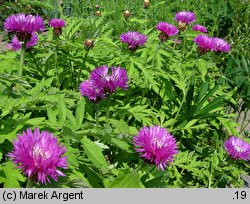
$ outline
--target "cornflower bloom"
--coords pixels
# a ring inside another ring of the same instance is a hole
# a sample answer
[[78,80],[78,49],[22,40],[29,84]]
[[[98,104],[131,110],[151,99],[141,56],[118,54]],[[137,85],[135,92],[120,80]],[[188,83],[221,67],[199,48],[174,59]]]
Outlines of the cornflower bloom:
[[171,162],[173,162],[174,155],[178,153],[176,141],[174,137],[169,133],[167,129],[157,126],[151,126],[149,127],[143,127],[138,133],[138,135],[133,138],[133,141],[135,145],[136,146],[135,151],[141,153],[141,157],[145,160],[149,161],[150,163],[154,163],[157,167],[158,169],[162,169],[163,172],[165,167]]
[[134,32],[130,31],[126,33],[120,35],[120,41],[121,39],[122,43],[124,43],[128,44],[128,47],[129,49],[134,51],[135,50],[139,47],[139,45],[143,46],[147,40],[147,36],[144,35],[138,32]]
[[8,154],[11,158],[14,163],[18,165],[18,166],[31,180],[45,184],[50,181],[49,176],[56,181],[58,181],[58,176],[65,176],[65,174],[56,168],[60,168],[67,169],[67,157],[62,155],[66,152],[66,148],[59,143],[57,139],[52,133],[45,131],[40,132],[38,128],[36,128],[33,133],[31,129],[24,130],[22,135],[18,134],[17,138],[14,142],[14,150]]
[[201,25],[197,24],[193,26],[192,29],[193,30],[198,31],[204,33],[208,32],[207,31],[206,27],[205,27]]
[[159,38],[162,42],[166,41],[169,37],[177,35],[179,31],[178,31],[177,27],[171,24],[165,22],[161,22],[157,24],[156,28],[160,31],[161,31],[161,32],[158,37],[159,37]]
[[176,13],[175,17],[175,21],[178,22],[178,29],[182,31],[184,31],[186,29],[186,25],[196,21],[196,17],[194,13],[192,12],[186,11],[182,11],[177,13]]
[[213,45],[212,50],[218,52],[229,52],[230,50],[230,45],[224,40],[220,38],[215,37],[213,38],[212,39],[212,43]]
[[26,43],[26,42],[30,41],[30,39],[32,35],[32,33],[44,30],[45,28],[43,21],[43,19],[39,16],[35,16],[23,14],[14,14],[16,15],[12,15],[7,18],[4,23],[4,28],[7,33],[11,32],[15,33],[19,41]]
[[50,20],[48,24],[52,27],[54,28],[53,32],[55,36],[57,36],[61,35],[62,31],[62,27],[65,27],[65,21],[61,19],[57,18],[54,18]]
[[205,54],[207,52],[212,50],[213,46],[212,38],[206,35],[198,35],[195,39],[194,37],[194,41],[198,46],[198,52],[201,54]]
[[250,144],[241,139],[234,136],[233,136],[229,138],[229,139],[225,141],[224,146],[225,149],[230,156],[232,158],[236,160],[240,159],[243,160],[250,160]]

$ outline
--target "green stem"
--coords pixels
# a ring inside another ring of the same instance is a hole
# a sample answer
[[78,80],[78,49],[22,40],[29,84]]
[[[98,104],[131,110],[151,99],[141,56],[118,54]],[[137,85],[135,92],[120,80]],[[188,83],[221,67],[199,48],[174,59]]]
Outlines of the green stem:
[[100,126],[99,125],[99,104],[96,104],[96,111],[95,115],[96,123],[96,127]]
[[110,122],[109,121],[110,113],[110,106],[111,100],[111,96],[108,96],[107,101],[107,106],[106,119],[106,123]]
[[20,60],[19,75],[21,77],[22,77],[24,66],[25,51],[26,49],[25,43],[22,43],[21,51]]
[[186,98],[186,94],[184,91],[183,95],[183,99],[182,100],[179,108],[176,115],[175,116],[174,120],[171,126],[171,132],[173,129],[173,127],[176,122],[178,115],[179,117],[180,110],[181,110]]
[[77,84],[76,85],[76,89],[75,89],[77,92],[80,82],[80,76],[82,72],[83,66],[85,66],[85,64],[89,51],[88,49],[84,57],[83,62],[83,63],[78,74]]
[[60,18],[63,19],[64,19],[64,17],[63,10],[61,5],[60,0],[57,0],[58,9],[60,13]]
[[153,58],[152,64],[150,65],[154,66],[157,53],[158,53],[158,51],[162,44],[161,40],[156,48]]
[[32,188],[34,185],[34,183],[31,179],[27,178],[27,181],[26,188]]
[[58,48],[56,45],[55,56],[55,66],[57,74],[58,86],[59,91],[60,89],[60,78],[59,73],[58,60],[57,61],[58,57]]

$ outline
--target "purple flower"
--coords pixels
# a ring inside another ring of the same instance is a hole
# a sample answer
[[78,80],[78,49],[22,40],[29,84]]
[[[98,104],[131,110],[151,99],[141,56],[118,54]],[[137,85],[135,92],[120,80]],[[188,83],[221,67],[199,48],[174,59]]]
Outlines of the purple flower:
[[135,50],[137,49],[139,45],[143,46],[147,40],[147,36],[144,35],[138,32],[132,32],[130,31],[126,33],[120,35],[120,40],[124,43],[128,44],[128,48],[131,50]]
[[87,80],[83,82],[82,82],[79,87],[79,91],[81,92],[82,96],[86,96],[92,101],[95,103],[97,103],[102,99],[106,97],[103,88],[98,86],[93,80]]
[[179,31],[178,31],[177,27],[171,24],[165,22],[161,22],[157,24],[156,28],[160,31],[161,31],[161,34],[159,35],[159,39],[163,41],[165,41],[169,38],[168,37],[172,36],[177,35]]
[[198,31],[204,33],[208,32],[207,31],[206,27],[205,27],[201,25],[197,24],[193,26],[192,29],[193,30]]
[[210,51],[212,48],[213,47],[212,38],[206,35],[198,35],[195,39],[194,37],[194,41],[199,47],[199,52],[204,53]]
[[56,181],[58,180],[58,176],[64,176],[66,175],[56,168],[59,168],[67,169],[67,157],[61,156],[66,152],[66,148],[59,143],[57,139],[52,133],[45,131],[40,132],[38,128],[36,128],[33,133],[31,129],[24,130],[22,135],[19,134],[14,142],[14,150],[8,154],[14,162],[28,177],[36,182],[40,182],[45,184],[50,181],[49,176]]
[[245,161],[250,160],[250,144],[241,139],[234,136],[232,136],[224,143],[224,147],[227,152],[231,157],[232,158],[238,160],[236,159],[247,160]]
[[212,39],[212,43],[213,45],[212,50],[218,52],[229,52],[230,50],[230,45],[224,40],[220,38],[215,38],[217,37],[213,38]]
[[111,67],[111,70],[108,66],[104,65],[94,69],[91,73],[89,79],[81,83],[79,87],[79,91],[81,92],[82,96],[86,96],[92,101],[96,103],[97,103],[102,99],[103,99],[108,95],[114,92],[117,88],[121,88],[122,89],[127,90],[128,86],[128,78],[127,73],[125,69],[120,67]]
[[[16,35],[15,34],[10,44],[7,44],[7,48],[12,50],[17,51],[20,49],[21,49],[22,45],[22,44],[18,39]],[[38,36],[37,34],[33,32],[30,39],[26,44],[26,49],[30,48],[36,45],[38,40]]]
[[182,11],[177,13],[176,13],[175,17],[175,21],[179,23],[180,22],[184,23],[189,24],[196,21],[196,17],[194,13],[192,12],[186,11]]
[[52,27],[54,28],[58,28],[65,27],[65,21],[61,19],[57,18],[53,18],[55,19],[51,19],[48,24]]
[[162,169],[164,172],[164,168],[171,162],[173,162],[173,159],[174,155],[178,153],[176,141],[174,137],[167,131],[167,129],[157,126],[151,126],[149,127],[143,127],[138,133],[138,135],[133,138],[134,143],[136,147],[136,151],[140,153],[141,153],[141,157],[156,165],[158,169]]
[[54,28],[53,32],[55,36],[58,36],[62,34],[62,27],[65,27],[65,21],[61,19],[57,18],[53,18],[55,19],[51,19],[48,24],[52,27]]
[[109,93],[113,93],[118,87],[125,90],[129,87],[128,86],[127,84],[128,80],[127,73],[125,69],[120,67],[111,67],[111,71],[108,66],[104,65],[99,67],[98,67],[93,70],[91,74],[91,79],[99,86],[97,87],[101,87]]
[[15,14],[17,15],[12,15],[7,18],[4,23],[4,28],[6,31],[7,32],[15,32],[16,35],[19,40],[20,41],[25,42],[29,41],[33,32],[36,32],[44,30],[45,28],[43,21],[43,19],[39,16],[35,16],[23,14]]

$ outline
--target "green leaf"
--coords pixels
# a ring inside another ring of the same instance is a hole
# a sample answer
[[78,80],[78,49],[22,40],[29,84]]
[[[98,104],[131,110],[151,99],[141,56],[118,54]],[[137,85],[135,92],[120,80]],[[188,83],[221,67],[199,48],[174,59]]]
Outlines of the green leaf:
[[76,117],[76,128],[78,129],[80,128],[84,117],[85,109],[85,102],[84,100],[80,100],[77,107],[76,112],[75,119]]
[[128,168],[120,170],[119,169],[119,173],[117,177],[109,184],[108,188],[144,188],[144,186],[141,181],[139,173],[135,170],[132,171]]
[[31,87],[28,82],[23,80],[18,76],[11,75],[9,74],[5,74],[1,73],[0,76],[0,81],[7,81],[13,83],[18,84],[25,87]]
[[66,119],[67,113],[66,104],[65,106],[64,100],[64,96],[62,93],[60,96],[59,94],[58,103],[58,107],[59,117],[59,121],[58,121],[61,126],[63,126],[64,123]]
[[[25,177],[21,174],[19,170],[15,168],[12,162],[8,161],[8,162],[2,164],[4,165],[0,166],[0,183],[4,183],[4,188],[19,188],[20,186],[19,182],[18,181],[24,182],[25,181]],[[2,172],[4,173],[1,173]]]
[[98,168],[102,168],[106,169],[108,168],[108,164],[102,152],[101,148],[100,148],[92,141],[86,137],[84,137],[81,141],[85,152],[88,158],[93,164],[94,166]]
[[129,134],[130,132],[129,126],[128,125],[125,121],[121,120],[119,120],[111,119],[110,121],[113,126],[118,129],[121,133],[125,133]]
[[130,153],[135,152],[131,149],[131,145],[130,145],[126,142],[122,140],[115,138],[111,138],[111,143],[121,149],[127,152],[132,152]]

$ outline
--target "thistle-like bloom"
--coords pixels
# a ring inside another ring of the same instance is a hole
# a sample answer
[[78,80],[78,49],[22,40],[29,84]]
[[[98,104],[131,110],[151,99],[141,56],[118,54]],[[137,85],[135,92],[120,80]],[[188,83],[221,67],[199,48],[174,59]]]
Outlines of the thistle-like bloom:
[[120,35],[120,40],[124,43],[128,44],[128,48],[131,50],[136,50],[139,46],[139,45],[143,46],[147,40],[147,36],[144,35],[138,32],[132,32],[130,31],[126,33]]
[[171,162],[173,162],[174,155],[178,153],[176,141],[174,137],[167,131],[167,129],[157,126],[151,126],[149,127],[143,127],[138,133],[138,135],[133,138],[134,143],[136,147],[135,150],[140,153],[141,153],[141,157],[156,165],[158,169],[162,169],[163,172],[165,167]]
[[61,19],[57,18],[53,18],[55,19],[51,19],[48,24],[52,27],[54,28],[58,28],[65,27],[65,21]]
[[[7,49],[12,49],[10,50],[18,51],[20,48],[21,50],[22,44],[18,39],[16,35],[15,35],[12,40],[10,44],[7,44]],[[38,40],[38,35],[36,33],[32,33],[30,40],[30,41],[27,42],[25,46],[26,46],[26,49],[28,49],[36,45]]]
[[102,87],[107,93],[113,93],[118,87],[122,89],[127,90],[128,86],[127,81],[128,83],[128,78],[127,73],[125,69],[120,67],[111,67],[111,70],[108,66],[104,65],[99,67],[98,67],[93,70],[90,76],[91,76],[91,79],[96,83],[98,87]]
[[81,83],[79,87],[79,91],[81,92],[82,96],[86,96],[92,101],[96,103],[97,103],[102,99],[103,99],[110,94],[115,92],[117,88],[121,88],[122,89],[127,90],[128,86],[128,78],[127,73],[125,69],[120,67],[111,67],[111,70],[108,66],[104,65],[94,69],[91,73],[89,79]]
[[45,28],[42,17],[23,14],[15,14],[17,15],[12,15],[7,18],[4,23],[4,28],[6,32],[14,32],[16,35],[19,41],[24,42],[28,42],[30,39],[33,32],[36,32],[44,30]]
[[245,160],[250,160],[250,144],[241,139],[234,136],[232,136],[224,143],[224,147],[227,152],[231,157],[232,158],[238,160],[238,159]]
[[192,29],[193,30],[198,31],[204,33],[208,32],[207,31],[206,27],[205,27],[201,25],[197,24],[193,26]]
[[52,27],[54,28],[53,32],[55,36],[57,36],[61,35],[62,31],[62,27],[65,27],[65,21],[61,19],[57,18],[53,18],[55,19],[51,19],[48,24]]
[[161,22],[157,24],[156,28],[160,31],[161,31],[160,35],[158,36],[161,41],[165,41],[171,36],[177,35],[179,31],[178,31],[177,27],[173,25],[166,22]]
[[198,51],[199,53],[203,54],[209,51],[212,51],[210,50],[214,47],[213,46],[212,38],[206,35],[198,35],[195,39],[194,37],[194,42],[199,46]]
[[179,23],[180,22],[184,23],[189,24],[196,21],[196,17],[194,13],[192,12],[186,11],[182,11],[177,13],[176,13],[175,17],[175,21]]
[[97,103],[101,100],[106,97],[105,93],[103,88],[98,86],[93,80],[89,79],[81,83],[79,87],[79,91],[80,91],[82,96],[87,96],[92,102]]
[[220,38],[215,38],[217,37],[213,38],[212,39],[212,43],[213,45],[212,50],[218,52],[229,52],[230,50],[230,45],[224,40]]
[[24,130],[22,135],[19,134],[14,142],[14,150],[8,154],[11,158],[15,164],[17,164],[20,169],[31,179],[36,182],[39,182],[45,184],[48,182],[50,183],[50,177],[56,181],[58,180],[58,176],[64,176],[66,175],[56,168],[60,168],[67,169],[67,157],[61,156],[66,152],[66,148],[59,143],[57,139],[52,133],[45,131],[40,132],[38,128],[36,128],[33,133],[31,129]]

